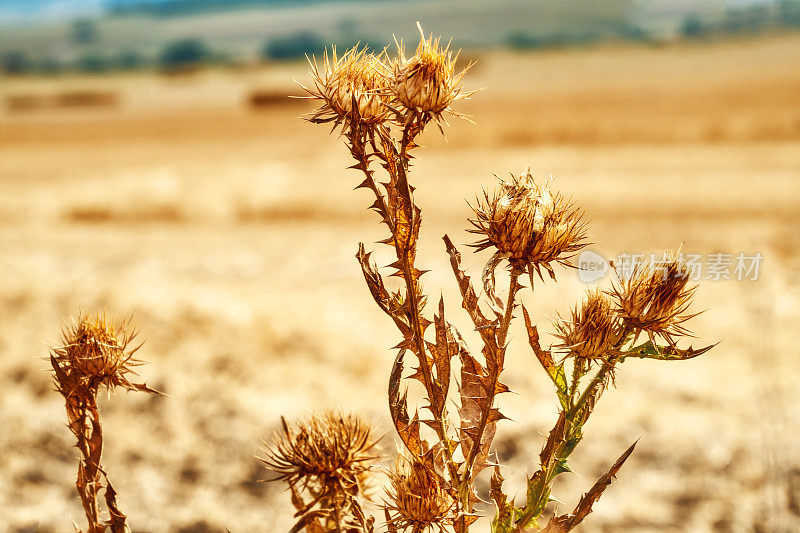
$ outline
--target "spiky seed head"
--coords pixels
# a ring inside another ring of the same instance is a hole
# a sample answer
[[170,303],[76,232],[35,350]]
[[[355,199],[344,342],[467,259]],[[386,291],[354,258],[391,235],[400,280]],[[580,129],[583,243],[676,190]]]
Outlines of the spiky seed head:
[[555,322],[556,336],[561,342],[555,347],[567,355],[586,360],[605,359],[616,353],[624,338],[624,334],[619,317],[614,313],[613,304],[608,295],[597,289],[593,289],[587,292],[586,299],[581,306],[573,309],[569,319],[560,319]]
[[302,87],[313,98],[318,99],[323,103],[311,116],[309,120],[316,123],[329,122],[342,123],[346,129],[359,125],[371,125],[383,122],[388,118],[390,111],[386,104],[387,96],[388,70],[381,57],[367,52],[365,47],[360,49],[356,46],[346,51],[342,56],[338,56],[335,48],[331,48],[330,55],[326,49],[321,64],[316,63],[316,58],[309,60],[314,87],[310,88]]
[[690,285],[690,273],[680,255],[666,252],[663,261],[658,262],[650,261],[640,258],[634,263],[631,276],[626,279],[618,279],[610,293],[616,304],[616,310],[626,327],[637,334],[646,331],[651,341],[660,336],[671,345],[675,345],[675,337],[693,334],[682,324],[695,315],[686,313],[697,289],[697,285]]
[[446,488],[442,479],[432,466],[416,458],[408,458],[398,455],[394,469],[389,472],[391,487],[387,491],[389,500],[384,504],[395,526],[401,529],[411,528],[415,532],[419,532],[437,529],[444,532],[446,526],[452,522],[453,516],[454,500]]
[[329,410],[321,414],[299,421],[291,428],[282,417],[282,431],[274,435],[271,443],[265,443],[265,456],[261,461],[278,475],[277,480],[282,480],[293,486],[300,482],[333,492],[341,490],[354,495],[361,490],[371,463],[375,459],[374,450],[376,443],[371,436],[371,427],[359,417],[352,415],[341,415]]
[[476,217],[469,221],[473,227],[467,231],[483,237],[473,245],[479,250],[494,248],[516,266],[533,268],[541,275],[540,268],[544,268],[553,276],[551,262],[569,266],[569,259],[579,250],[587,245],[585,227],[582,221],[583,213],[560,194],[552,192],[548,183],[537,182],[529,171],[522,175],[511,175],[509,180],[500,179],[499,188],[490,194],[485,190],[471,207]]
[[425,37],[420,27],[421,38],[414,55],[409,58],[406,57],[403,44],[398,45],[398,54],[393,64],[390,89],[397,103],[406,110],[427,115],[437,120],[445,110],[446,111],[455,100],[469,96],[462,89],[462,82],[468,68],[456,73],[455,69],[458,53],[453,54],[448,45],[443,47],[440,44],[440,38]]
[[110,390],[116,387],[153,392],[144,385],[132,383],[129,378],[136,373],[132,369],[143,363],[133,357],[141,345],[131,346],[138,333],[133,329],[130,319],[116,322],[104,313],[83,314],[62,328],[61,346],[51,349],[51,361],[54,367],[57,387],[66,397],[79,391],[95,395],[101,384]]

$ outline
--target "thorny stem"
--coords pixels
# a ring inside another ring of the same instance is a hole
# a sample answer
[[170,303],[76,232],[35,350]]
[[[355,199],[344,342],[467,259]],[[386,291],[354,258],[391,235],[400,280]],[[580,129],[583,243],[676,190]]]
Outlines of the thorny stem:
[[[88,533],[100,533],[106,530],[100,522],[97,501],[97,495],[101,487],[100,476],[102,472],[99,462],[102,452],[102,428],[98,418],[99,414],[95,403],[91,397],[83,399],[75,399],[79,403],[74,408],[77,413],[76,424],[71,428],[77,440],[77,446],[83,457],[79,464],[77,480],[76,484],[88,523]],[[92,432],[89,439],[88,432]],[[70,408],[68,403],[68,413]]]
[[[498,362],[493,368],[490,382],[495,386],[499,380],[505,355],[507,334],[512,318],[516,294],[519,288],[518,280],[520,272],[514,267],[510,274],[509,290],[502,320],[497,334]],[[477,441],[473,445],[466,465],[465,478],[460,488],[460,495],[465,509],[471,510],[469,499],[470,489],[472,482],[471,472],[481,446],[481,441],[494,405],[496,394],[493,390],[489,407],[485,415],[481,417],[477,434]]]
[[[407,300],[410,304],[410,317],[414,334],[414,340],[417,347],[419,360],[429,401],[435,397],[431,371],[424,339],[424,335],[419,318],[419,289],[416,276],[411,271],[416,267],[413,263],[416,244],[416,237],[413,241],[412,248],[402,249],[397,239],[397,232],[394,232],[396,250],[399,258],[402,262],[403,274],[406,284]],[[400,164],[395,167],[398,172],[397,182],[407,204],[407,217],[411,233],[415,224],[414,218],[416,214],[410,185],[407,179],[407,170],[409,163],[407,152],[419,130],[412,133],[411,128],[412,123],[410,121],[404,128],[400,151]],[[445,453],[449,472],[453,481],[459,480],[458,473],[453,457],[453,450],[446,432],[447,413],[445,400],[439,409],[432,411],[437,423],[436,432]]]
[[[562,436],[557,443],[548,463],[541,465],[540,471],[544,479],[541,493],[537,495],[536,505],[530,505],[524,514],[518,519],[517,523],[522,526],[534,517],[536,510],[540,508],[541,499],[547,494],[546,490],[551,484],[557,473],[556,468],[557,464],[567,459],[575,448],[574,445],[567,450],[567,444],[579,434],[588,416],[579,416],[582,410],[593,398],[595,402],[600,398],[595,396],[599,388],[602,387],[608,377],[613,371],[618,361],[618,357],[609,357],[609,361],[603,361],[602,365],[576,401],[574,401],[574,395],[578,386],[577,379],[573,377],[572,389],[569,400],[570,406],[564,414],[566,427]],[[627,337],[627,331],[622,335],[623,339]]]
[[567,412],[566,415],[567,420],[571,420],[577,415],[580,410],[590,399],[595,393],[600,386],[604,383],[606,378],[614,368],[616,361],[611,360],[607,362],[603,362],[602,366],[578,399],[570,408]]
[[[415,346],[423,377],[425,388],[429,398],[433,398],[433,385],[431,381],[431,371],[424,340],[424,335],[419,315],[419,288],[414,272],[414,255],[416,243],[413,236],[415,211],[410,185],[407,180],[408,152],[415,136],[409,122],[404,129],[400,149],[397,149],[387,132],[379,132],[383,154],[386,159],[388,172],[395,175],[391,177],[401,196],[409,237],[405,243],[398,238],[397,217],[392,215],[385,198],[378,188],[370,171],[368,158],[364,149],[364,140],[357,131],[350,135],[352,156],[360,163],[359,169],[365,174],[370,188],[375,195],[381,216],[390,223],[394,246],[406,286],[406,299],[408,310],[408,317],[413,333]],[[443,404],[440,411],[431,409],[437,424],[436,432],[446,455],[449,474],[454,481],[459,479],[457,468],[453,456],[454,451],[446,432],[446,408]],[[376,147],[373,141],[371,146]]]
[[498,346],[503,350],[505,350],[505,343],[513,312],[513,308],[516,294],[519,288],[518,280],[520,273],[516,268],[511,271],[509,292],[506,305],[505,312],[498,335]]
[[[586,403],[595,393],[600,386],[605,383],[606,378],[612,373],[617,363],[620,359],[618,355],[608,356],[608,360],[602,360],[602,365],[600,369],[576,402],[572,404],[567,413],[567,420],[573,418]],[[623,340],[614,348],[618,349],[623,345],[631,332],[629,328],[625,328],[621,336]],[[577,387],[577,382],[573,386],[573,395]],[[569,400],[572,401],[572,395]]]
[[[392,224],[386,199],[379,189],[377,184],[373,176],[373,172],[369,168],[369,158],[366,152],[364,139],[361,132],[356,130],[352,130],[349,136],[351,153],[353,157],[360,165],[358,168],[362,171],[366,178],[368,187],[372,190],[376,197],[376,207],[384,221],[386,221],[388,225]],[[375,148],[374,140],[371,145]]]

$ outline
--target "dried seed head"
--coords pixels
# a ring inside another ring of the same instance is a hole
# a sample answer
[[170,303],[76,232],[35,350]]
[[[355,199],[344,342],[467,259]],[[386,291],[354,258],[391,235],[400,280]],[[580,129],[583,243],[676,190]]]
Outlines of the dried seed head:
[[383,122],[388,118],[390,111],[386,104],[388,72],[380,57],[366,52],[366,48],[355,47],[348,50],[339,58],[336,53],[336,49],[332,48],[331,55],[325,52],[321,65],[317,64],[316,59],[309,60],[315,88],[302,88],[313,98],[321,100],[322,104],[309,118],[310,122],[321,123],[328,122],[343,123],[346,129],[359,125],[371,125]]
[[51,358],[56,376],[56,384],[60,392],[66,397],[79,392],[95,395],[100,385],[104,385],[109,389],[119,386],[129,390],[137,390],[153,392],[144,385],[132,383],[129,378],[134,373],[133,368],[143,363],[133,357],[140,346],[129,347],[138,333],[131,327],[130,319],[116,322],[101,312],[95,315],[85,314],[62,328],[62,346],[51,350]]
[[547,183],[543,185],[536,182],[529,170],[525,175],[516,176],[512,174],[509,181],[500,180],[500,188],[491,195],[484,190],[482,198],[478,198],[472,207],[476,218],[469,220],[473,227],[467,231],[484,237],[473,245],[478,251],[492,247],[505,256],[515,265],[532,267],[541,276],[540,268],[544,268],[554,277],[550,263],[554,262],[569,266],[568,260],[579,250],[588,244],[585,240],[585,226],[582,221],[582,211],[559,194],[551,191]]
[[275,480],[282,480],[293,486],[299,482],[315,485],[317,489],[333,492],[343,491],[349,494],[357,494],[361,489],[371,462],[375,457],[372,452],[376,442],[371,439],[371,427],[360,418],[352,415],[343,416],[330,411],[297,422],[291,429],[282,417],[282,432],[273,436],[272,444],[265,443],[265,458],[261,460],[279,476]]
[[573,308],[569,321],[561,319],[555,322],[556,332],[556,337],[561,341],[556,347],[568,355],[585,360],[604,359],[616,352],[623,340],[624,335],[619,318],[614,312],[610,298],[598,289],[594,289],[587,292],[587,297],[580,308]]
[[387,491],[389,499],[384,508],[389,512],[393,524],[401,529],[411,528],[415,532],[420,532],[435,528],[444,531],[445,526],[452,523],[454,500],[446,489],[441,478],[434,470],[432,466],[424,463],[416,458],[409,459],[398,455],[394,469],[390,473],[391,488]]
[[695,315],[686,313],[697,287],[689,285],[690,275],[682,258],[671,253],[665,253],[663,262],[650,262],[640,259],[633,266],[632,275],[627,279],[617,281],[610,294],[616,303],[617,310],[625,326],[637,334],[644,330],[653,342],[657,336],[663,338],[671,345],[675,344],[674,336],[691,335],[690,331],[683,326],[684,322]]
[[414,56],[406,58],[403,45],[398,45],[398,56],[394,63],[390,88],[397,103],[408,111],[424,114],[437,120],[455,100],[469,96],[462,89],[462,80],[468,68],[456,74],[455,69],[458,53],[453,55],[448,46],[440,47],[440,38],[430,37],[426,39],[420,27],[421,38]]

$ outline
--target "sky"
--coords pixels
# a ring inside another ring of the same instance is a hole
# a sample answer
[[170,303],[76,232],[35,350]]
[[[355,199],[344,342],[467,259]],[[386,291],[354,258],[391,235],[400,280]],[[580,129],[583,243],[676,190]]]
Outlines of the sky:
[[78,16],[85,16],[96,15],[102,12],[104,0],[0,0],[0,20],[4,23],[27,22],[43,22],[47,21],[72,18]]

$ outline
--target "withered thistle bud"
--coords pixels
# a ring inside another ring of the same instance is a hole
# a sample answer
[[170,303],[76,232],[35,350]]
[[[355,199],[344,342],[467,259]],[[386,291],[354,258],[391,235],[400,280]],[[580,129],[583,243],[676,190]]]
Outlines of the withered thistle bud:
[[359,49],[354,47],[338,57],[334,47],[329,55],[326,50],[321,65],[316,63],[316,59],[309,61],[314,83],[314,88],[301,87],[313,98],[321,100],[322,104],[311,116],[309,120],[316,123],[333,122],[337,124],[343,123],[346,130],[354,126],[363,125],[371,125],[383,122],[388,118],[390,111],[386,104],[388,77],[388,70],[379,57],[366,52],[366,48]]
[[361,489],[371,462],[375,457],[372,452],[377,442],[372,439],[370,426],[357,416],[336,414],[330,410],[322,414],[299,421],[291,428],[282,417],[282,432],[273,436],[272,443],[265,443],[265,457],[262,461],[279,476],[275,480],[282,480],[293,486],[300,482],[305,485],[312,484],[319,490],[334,492],[342,490],[350,494],[357,494]]
[[598,289],[594,289],[587,292],[587,297],[581,307],[574,308],[568,320],[561,319],[555,322],[556,336],[561,342],[555,347],[568,355],[585,360],[604,359],[616,352],[623,340],[624,335],[619,318],[615,313],[610,298]]
[[115,322],[103,313],[94,315],[84,314],[70,324],[62,328],[62,346],[51,349],[51,361],[55,370],[56,384],[59,390],[65,397],[75,393],[95,395],[101,384],[110,389],[118,386],[130,390],[154,392],[142,384],[132,383],[129,378],[136,373],[132,369],[143,363],[133,357],[141,345],[130,346],[137,333],[131,326],[130,320]]
[[410,529],[415,532],[437,529],[444,532],[444,527],[452,522],[453,516],[454,500],[445,487],[441,478],[434,470],[432,466],[424,463],[416,458],[408,459],[402,456],[398,456],[395,467],[390,473],[391,488],[387,491],[389,501],[385,503],[385,508],[389,513],[393,524],[400,529]]
[[458,55],[451,52],[449,46],[441,47],[439,38],[430,37],[426,39],[420,27],[421,39],[413,56],[406,59],[404,47],[398,45],[398,56],[394,63],[390,88],[396,101],[402,108],[437,119],[457,99],[468,97],[462,90],[462,80],[468,68],[456,74],[455,67]]
[[689,286],[690,276],[684,261],[678,256],[668,253],[661,262],[648,262],[643,259],[638,260],[633,266],[632,274],[628,279],[618,280],[610,293],[616,303],[617,311],[626,327],[636,333],[647,332],[650,340],[655,341],[655,337],[661,337],[671,345],[675,344],[674,336],[691,335],[690,331],[683,326],[684,322],[695,315],[686,313],[698,286]]
[[512,174],[510,181],[500,180],[500,188],[490,195],[485,189],[472,207],[476,218],[469,220],[473,227],[467,231],[484,237],[472,245],[479,251],[493,247],[514,265],[524,269],[533,269],[541,276],[540,268],[545,268],[553,278],[552,261],[569,267],[569,259],[579,250],[588,244],[585,240],[586,236],[581,210],[575,207],[560,194],[552,192],[547,184],[538,184],[529,171],[525,175],[516,176]]

